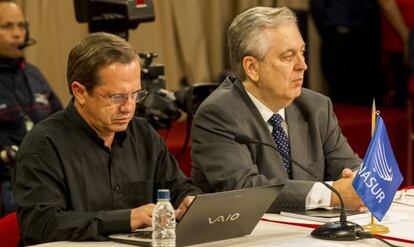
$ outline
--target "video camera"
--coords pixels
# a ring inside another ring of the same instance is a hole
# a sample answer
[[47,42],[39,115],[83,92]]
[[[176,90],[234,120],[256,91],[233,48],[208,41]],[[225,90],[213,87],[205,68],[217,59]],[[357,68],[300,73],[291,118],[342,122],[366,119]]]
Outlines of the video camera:
[[[198,83],[192,86],[183,87],[183,88],[175,92],[173,92],[166,90],[166,82],[164,78],[164,66],[160,64],[156,64],[153,60],[157,57],[157,53],[138,53],[142,61],[141,78],[142,87],[150,91],[150,93],[142,104],[139,104],[137,108],[136,115],[144,117],[156,128],[169,128],[172,122],[180,118],[181,114],[180,110],[186,112],[189,116],[186,120],[191,120],[196,110],[201,103],[218,85],[218,83]],[[191,122],[186,125],[190,126]]]
[[[141,78],[142,88],[149,90],[150,92],[145,100],[137,106],[136,115],[146,118],[154,128],[169,128],[172,122],[178,119],[181,115],[180,109],[190,115],[190,121],[196,109],[203,99],[212,91],[217,87],[218,83],[203,83],[184,88],[176,92],[166,91],[166,82],[164,76],[164,65],[153,63],[158,54],[145,52],[139,54],[142,62],[141,69]],[[152,0],[74,0],[74,2],[77,22],[88,22],[89,32],[97,32],[102,31],[112,33],[124,38],[128,40],[128,30],[137,28],[140,22],[149,22],[155,19]]]
[[174,93],[165,89],[166,87],[166,82],[164,78],[164,66],[160,64],[156,64],[153,60],[157,57],[157,53],[138,53],[142,61],[141,70],[141,80],[142,88],[149,90],[149,94],[142,104],[137,105],[136,115],[146,118],[154,128],[169,128],[172,122],[178,119],[181,115],[176,103],[176,97]]
[[88,23],[89,31],[90,33],[95,32],[107,32],[115,34],[128,40],[128,29],[136,29],[141,22],[149,22],[154,21],[155,18],[153,8],[153,4],[152,0],[74,0],[76,20],[81,23],[86,22]]

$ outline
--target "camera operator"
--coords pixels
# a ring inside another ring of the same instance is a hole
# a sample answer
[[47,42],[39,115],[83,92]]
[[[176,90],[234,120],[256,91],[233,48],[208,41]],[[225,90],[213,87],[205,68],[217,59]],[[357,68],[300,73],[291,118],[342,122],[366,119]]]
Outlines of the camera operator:
[[29,45],[34,44],[34,40],[30,39],[28,35],[27,24],[20,8],[14,0],[0,0],[0,155],[0,200],[0,217],[14,210],[14,203],[11,192],[10,185],[10,168],[14,165],[17,150],[23,138],[34,124],[38,122],[54,112],[61,109],[61,103],[52,91],[49,85],[44,77],[36,67],[26,62],[23,56],[23,49]]

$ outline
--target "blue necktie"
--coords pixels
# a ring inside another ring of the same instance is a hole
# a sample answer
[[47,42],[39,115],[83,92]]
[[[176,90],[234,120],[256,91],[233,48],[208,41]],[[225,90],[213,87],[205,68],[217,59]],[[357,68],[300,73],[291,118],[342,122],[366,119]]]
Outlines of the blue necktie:
[[[285,154],[289,157],[290,157],[290,147],[288,138],[284,130],[281,125],[281,124],[283,120],[280,114],[274,114],[269,120],[270,123],[273,127],[272,135],[277,146],[279,150]],[[289,178],[292,178],[291,166],[291,162],[289,158],[282,156],[282,160],[285,167],[287,171]]]

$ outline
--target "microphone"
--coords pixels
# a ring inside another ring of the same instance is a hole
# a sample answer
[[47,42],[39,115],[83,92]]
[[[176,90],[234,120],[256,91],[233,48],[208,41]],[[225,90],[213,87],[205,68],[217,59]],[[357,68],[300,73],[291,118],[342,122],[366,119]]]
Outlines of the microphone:
[[27,47],[33,45],[37,43],[37,41],[31,38],[28,38],[30,39],[24,41],[23,43],[18,46],[18,49],[22,50]]
[[288,158],[294,164],[300,168],[307,173],[317,181],[321,183],[337,195],[340,201],[341,206],[340,209],[340,221],[338,222],[327,223],[318,227],[310,233],[311,235],[316,238],[328,240],[333,240],[348,241],[361,239],[363,237],[358,233],[364,230],[360,225],[355,223],[347,221],[346,216],[345,208],[343,200],[339,192],[335,188],[324,181],[320,179],[309,170],[297,161],[292,158],[279,150],[278,148],[273,145],[257,140],[245,135],[240,134],[236,134],[233,139],[240,144],[256,144],[266,146],[271,148],[286,158]]

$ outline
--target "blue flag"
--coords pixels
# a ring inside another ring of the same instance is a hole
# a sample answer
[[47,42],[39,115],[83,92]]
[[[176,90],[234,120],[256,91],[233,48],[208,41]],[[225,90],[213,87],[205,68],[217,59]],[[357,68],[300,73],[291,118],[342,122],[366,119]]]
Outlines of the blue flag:
[[360,169],[353,182],[353,186],[371,213],[375,216],[377,220],[381,221],[388,210],[391,204],[395,194],[401,184],[403,179],[391,147],[390,143],[384,123],[381,117],[377,115],[376,122],[376,126],[374,134],[371,140]]

